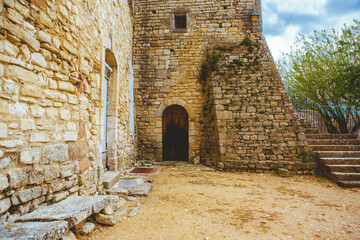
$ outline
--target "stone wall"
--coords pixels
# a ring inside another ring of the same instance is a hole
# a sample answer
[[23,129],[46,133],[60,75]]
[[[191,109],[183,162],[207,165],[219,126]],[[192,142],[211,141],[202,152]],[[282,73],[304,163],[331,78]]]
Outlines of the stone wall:
[[108,118],[108,134],[107,141],[111,143],[108,149],[109,169],[114,170],[121,170],[133,164],[135,154],[134,137],[129,134],[129,78],[132,58],[133,30],[131,7],[127,0],[113,1],[99,0],[30,0],[0,0],[0,172],[0,214],[6,216],[7,212],[23,214],[38,207],[39,205],[58,201],[72,194],[91,195],[101,191],[103,169],[101,151],[101,145],[103,129],[105,58],[114,71],[109,82],[109,89],[111,114]]
[[[250,0],[221,1],[217,0],[201,1],[178,1],[140,0],[136,2],[134,60],[135,64],[137,119],[139,160],[162,161],[162,112],[171,105],[182,105],[189,113],[189,161],[202,163],[229,170],[254,170],[258,171],[273,170],[283,167],[293,171],[307,172],[303,166],[301,155],[305,149],[299,127],[265,41],[262,35],[261,16],[254,24],[249,19],[254,10],[260,13],[260,0]],[[174,21],[180,15],[186,18],[186,29],[177,29]],[[208,59],[215,58],[217,53],[221,59]],[[215,47],[217,52],[211,52]]]
[[266,44],[261,38],[254,41],[246,37],[242,42],[235,44],[222,45],[209,50],[207,56],[207,62],[204,66],[202,75],[204,88],[209,100],[203,109],[207,111],[204,117],[204,124],[215,126],[213,131],[218,134],[218,141],[220,154],[214,154],[214,137],[209,134],[204,136],[204,158],[220,169],[242,171],[247,170],[258,171],[275,170],[282,168],[301,173],[310,173],[308,166],[302,156],[306,148],[303,139],[302,130],[292,108],[287,94],[276,70]]
[[[260,5],[258,0],[246,0],[224,1],[216,0],[200,1],[186,0],[182,1],[138,0],[135,4],[134,73],[136,80],[136,102],[139,155],[140,160],[162,161],[162,129],[161,116],[165,108],[171,105],[181,105],[194,116],[189,118],[189,160],[198,159],[200,155],[202,130],[204,126],[201,122],[202,110],[205,100],[203,93],[203,88],[199,80],[201,66],[203,62],[206,49],[221,42],[238,42],[250,35],[261,35],[261,16],[257,23],[251,24],[250,15],[254,9],[259,13]],[[174,29],[174,16],[179,13],[186,14],[188,24],[186,29]]]

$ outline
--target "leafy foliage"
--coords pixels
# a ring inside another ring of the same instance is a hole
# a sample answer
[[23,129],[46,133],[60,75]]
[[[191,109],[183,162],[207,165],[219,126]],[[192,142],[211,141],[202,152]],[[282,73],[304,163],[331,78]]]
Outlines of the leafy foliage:
[[[293,48],[290,53],[282,55],[282,58],[277,62],[283,81],[297,92],[301,94],[312,101],[311,108],[319,113],[325,122],[329,131],[333,133],[343,133],[354,132],[359,128],[360,96],[360,21],[354,20],[354,25],[350,26],[344,26],[339,33],[333,28],[317,31],[307,35],[300,35],[295,43],[296,48]],[[298,108],[302,108],[299,104]]]

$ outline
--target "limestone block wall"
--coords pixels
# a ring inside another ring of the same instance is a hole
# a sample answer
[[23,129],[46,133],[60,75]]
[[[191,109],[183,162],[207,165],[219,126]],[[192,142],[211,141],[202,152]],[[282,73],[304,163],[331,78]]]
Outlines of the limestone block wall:
[[[189,162],[199,158],[201,149],[203,130],[204,126],[202,122],[204,99],[203,87],[199,80],[200,73],[206,50],[211,46],[224,42],[239,42],[247,36],[261,36],[261,16],[257,23],[251,24],[250,15],[254,9],[260,12],[260,4],[258,0],[240,0],[228,1],[212,0],[202,1],[184,0],[180,1],[174,0],[165,1],[155,0],[136,0],[135,5],[135,16],[134,27],[135,31],[134,48],[134,68],[136,87],[136,101],[139,160],[162,161],[162,124],[161,116],[166,107],[173,105],[185,106],[193,111],[193,117],[189,117]],[[178,14],[186,15],[187,29],[175,29],[174,17]]]
[[[207,113],[204,117],[204,122],[215,127],[214,133],[218,134],[218,143],[214,141],[214,137],[205,134],[204,143],[205,150],[203,158],[222,169],[243,171],[248,170],[261,171],[285,168],[291,171],[302,173],[310,173],[314,165],[305,164],[307,160],[301,157],[305,150],[305,143],[302,136],[301,129],[290,103],[286,92],[274,65],[266,44],[261,38],[254,41],[246,37],[242,42],[235,44],[222,45],[209,50],[207,63],[203,75],[204,87],[209,97],[205,109]],[[215,144],[219,144],[220,155],[213,151]]]
[[87,195],[94,194],[101,190],[103,169],[101,147],[103,128],[105,60],[114,70],[110,77],[109,88],[111,115],[108,119],[108,140],[111,144],[108,149],[109,168],[113,170],[121,170],[132,165],[135,156],[134,137],[129,134],[129,77],[132,59],[133,29],[131,4],[126,0],[114,1],[100,0],[38,0],[34,1],[16,0],[0,0],[0,186],[0,213],[5,219],[9,212],[23,214],[36,208],[40,205],[58,201],[72,194]]

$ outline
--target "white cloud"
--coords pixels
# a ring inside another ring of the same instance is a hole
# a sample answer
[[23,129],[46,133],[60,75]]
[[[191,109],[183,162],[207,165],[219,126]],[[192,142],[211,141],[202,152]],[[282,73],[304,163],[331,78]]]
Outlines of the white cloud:
[[262,3],[263,6],[267,6],[269,4],[274,4],[276,5],[278,10],[284,12],[302,14],[309,14],[319,16],[322,12],[323,14],[323,9],[325,8],[327,1],[328,0],[263,0]]
[[275,11],[268,6],[269,5],[264,5],[262,8],[262,14],[265,18],[266,16],[266,23],[269,24],[274,24],[278,23],[279,19],[278,15],[274,12]]
[[297,36],[300,31],[301,27],[297,25],[292,25],[287,27],[282,35],[274,36],[265,36],[267,42],[271,51],[272,55],[276,61],[279,57],[280,57],[282,52],[290,52],[291,48],[291,47],[295,41]]

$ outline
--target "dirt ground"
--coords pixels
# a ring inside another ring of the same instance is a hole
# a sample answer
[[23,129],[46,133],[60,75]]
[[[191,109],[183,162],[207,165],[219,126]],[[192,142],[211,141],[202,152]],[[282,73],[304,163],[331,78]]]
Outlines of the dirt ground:
[[115,226],[109,227],[98,225],[92,235],[79,237],[81,239],[185,239],[207,239],[211,240],[220,239],[360,239],[360,189],[343,189],[326,179],[313,176],[297,176],[286,178],[280,177],[273,173],[231,173],[202,171],[196,165],[176,166],[163,167],[161,173],[154,176],[154,186],[148,197],[139,198],[135,201],[128,203],[135,206],[139,200],[142,204],[141,211],[134,217],[130,218],[126,216],[119,220]]

